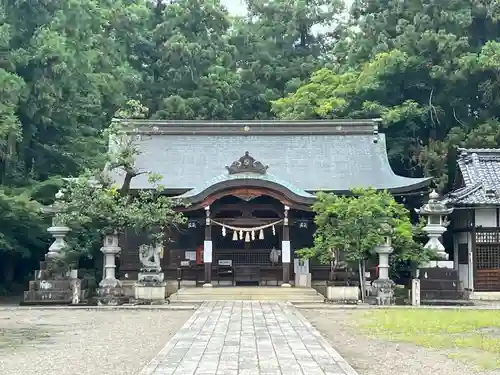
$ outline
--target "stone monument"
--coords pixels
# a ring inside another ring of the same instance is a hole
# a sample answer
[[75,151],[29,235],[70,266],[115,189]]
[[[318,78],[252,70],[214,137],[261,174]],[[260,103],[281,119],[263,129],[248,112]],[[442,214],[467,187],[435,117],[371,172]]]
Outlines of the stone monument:
[[309,259],[303,259],[298,258],[294,259],[295,281],[295,287],[311,288],[312,281],[311,278],[311,274],[309,268]]
[[41,304],[78,304],[87,298],[86,283],[78,279],[77,270],[69,271],[59,265],[64,249],[67,245],[65,237],[72,229],[57,221],[57,215],[61,209],[61,202],[64,197],[63,191],[59,190],[55,195],[55,199],[53,204],[42,208],[42,213],[52,215],[52,225],[46,230],[53,236],[54,241],[50,246],[44,260],[40,262],[40,269],[35,272],[35,278],[29,282],[29,290],[24,292],[24,299],[22,304],[40,305]]
[[99,287],[97,291],[97,300],[99,305],[119,305],[125,303],[125,294],[121,283],[115,276],[115,267],[116,269],[115,259],[116,255],[120,253],[121,249],[119,246],[119,237],[117,231],[104,236],[103,246],[100,249],[104,256],[104,274],[103,278],[99,284]]
[[160,263],[163,250],[162,246],[158,244],[154,246],[142,244],[139,248],[139,259],[141,263],[141,268],[137,281],[134,286],[134,297],[138,302],[163,303],[166,297],[166,285]]

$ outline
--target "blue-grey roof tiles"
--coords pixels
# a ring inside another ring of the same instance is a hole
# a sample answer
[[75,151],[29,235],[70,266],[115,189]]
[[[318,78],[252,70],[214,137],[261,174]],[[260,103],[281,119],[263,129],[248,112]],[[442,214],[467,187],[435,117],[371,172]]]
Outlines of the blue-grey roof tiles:
[[[371,120],[297,121],[224,121],[217,122],[189,121],[153,121],[121,120],[123,128],[134,137],[139,153],[136,159],[136,168],[150,171],[162,176],[161,184],[168,189],[184,192],[189,195],[204,188],[211,181],[218,180],[228,173],[225,167],[242,157],[246,151],[257,160],[268,167],[268,177],[280,182],[301,195],[319,191],[348,192],[354,188],[369,187],[400,192],[412,191],[427,186],[431,180],[427,178],[409,178],[396,175],[390,167],[387,154],[385,136],[379,133],[376,122]],[[142,189],[150,187],[147,174],[133,178],[131,189]],[[117,184],[123,180],[123,172],[112,173]]]
[[500,149],[459,149],[460,154],[457,161],[458,166],[464,182],[464,186],[448,194],[446,198],[447,203],[459,206],[475,206],[479,205],[486,206],[495,206],[500,205]]

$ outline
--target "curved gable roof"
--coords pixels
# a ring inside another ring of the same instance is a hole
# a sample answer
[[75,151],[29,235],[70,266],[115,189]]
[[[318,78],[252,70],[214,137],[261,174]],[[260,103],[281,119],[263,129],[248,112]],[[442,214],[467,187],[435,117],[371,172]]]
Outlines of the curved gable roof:
[[[430,178],[409,178],[396,175],[389,165],[384,134],[378,134],[377,121],[371,120],[268,121],[222,121],[218,122],[196,121],[172,121],[120,120],[126,131],[134,136],[140,153],[136,160],[138,168],[151,171],[162,176],[161,183],[169,189],[184,192],[199,188],[224,172],[224,166],[238,158],[246,151],[268,165],[271,173],[283,185],[285,180],[291,186],[306,192],[326,191],[347,192],[355,188],[365,188],[386,189],[395,193],[405,193],[426,187],[430,183]],[[143,175],[133,179],[131,188],[142,189],[150,187],[147,176]],[[114,177],[117,182],[123,179],[123,174],[115,173]]]

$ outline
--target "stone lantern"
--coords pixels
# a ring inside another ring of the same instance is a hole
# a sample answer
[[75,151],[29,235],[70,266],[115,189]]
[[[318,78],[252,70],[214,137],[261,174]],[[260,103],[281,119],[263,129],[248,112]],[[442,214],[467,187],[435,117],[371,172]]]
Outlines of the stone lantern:
[[376,300],[377,304],[382,305],[392,304],[394,297],[394,291],[395,283],[389,277],[389,256],[393,251],[391,235],[393,231],[389,224],[383,224],[380,230],[383,234],[383,242],[374,248],[374,250],[378,255],[379,259],[378,266],[378,278],[374,280],[372,285],[376,292]]
[[116,266],[115,261],[115,256],[121,252],[121,248],[119,245],[119,237],[117,232],[105,234],[103,241],[103,245],[100,249],[104,256],[104,273],[103,278],[99,284],[99,287],[97,292],[98,296],[98,303],[101,305],[118,305],[123,303],[124,292],[120,280],[116,279],[115,270]]
[[61,201],[64,197],[63,191],[59,190],[55,195],[55,200],[53,204],[49,206],[43,207],[41,208],[42,213],[48,214],[52,215],[52,225],[46,230],[54,237],[54,241],[49,248],[49,250],[45,257],[48,260],[54,259],[60,256],[62,251],[67,245],[65,239],[66,235],[72,230],[70,228],[57,221],[57,215],[61,209]]
[[440,196],[434,189],[429,195],[429,201],[420,208],[414,210],[420,215],[426,217],[427,223],[423,229],[429,238],[429,241],[425,244],[424,248],[436,251],[439,258],[447,260],[448,256],[443,245],[439,239],[446,230],[448,223],[446,219],[447,215],[449,215],[453,212],[453,208],[448,208],[439,200]]

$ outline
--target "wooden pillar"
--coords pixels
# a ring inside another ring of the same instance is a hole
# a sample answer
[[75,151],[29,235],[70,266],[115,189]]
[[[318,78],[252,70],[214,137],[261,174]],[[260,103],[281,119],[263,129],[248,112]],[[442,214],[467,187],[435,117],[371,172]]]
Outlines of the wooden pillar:
[[203,258],[205,270],[204,268],[204,283],[203,287],[212,287],[211,281],[212,269],[212,250],[213,252],[212,246],[211,233],[210,210],[210,206],[205,207],[206,215],[205,230],[204,251]]
[[284,205],[284,222],[283,227],[282,250],[282,256],[283,276],[283,280],[282,287],[290,287],[290,272],[291,250],[289,232],[289,218],[288,220],[289,207]]

